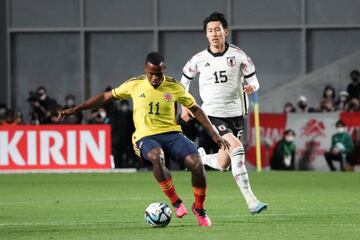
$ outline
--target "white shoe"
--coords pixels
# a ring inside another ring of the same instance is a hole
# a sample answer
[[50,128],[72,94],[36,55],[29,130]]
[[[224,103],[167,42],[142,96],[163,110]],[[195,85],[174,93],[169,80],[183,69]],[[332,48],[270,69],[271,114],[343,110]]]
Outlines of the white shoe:
[[262,211],[267,210],[268,206],[268,204],[264,203],[259,201],[253,208],[249,208],[249,210],[252,215],[261,213]]

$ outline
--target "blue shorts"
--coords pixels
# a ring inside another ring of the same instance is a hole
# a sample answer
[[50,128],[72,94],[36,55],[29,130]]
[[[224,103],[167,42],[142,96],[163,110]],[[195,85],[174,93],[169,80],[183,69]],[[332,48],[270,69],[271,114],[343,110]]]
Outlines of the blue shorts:
[[186,157],[192,154],[198,154],[197,148],[193,142],[180,132],[168,132],[166,133],[158,134],[145,137],[142,138],[136,142],[136,146],[140,151],[140,157],[145,160],[150,161],[147,157],[147,154],[153,149],[158,147],[162,148],[166,156],[168,156],[173,160],[180,163],[184,161]]

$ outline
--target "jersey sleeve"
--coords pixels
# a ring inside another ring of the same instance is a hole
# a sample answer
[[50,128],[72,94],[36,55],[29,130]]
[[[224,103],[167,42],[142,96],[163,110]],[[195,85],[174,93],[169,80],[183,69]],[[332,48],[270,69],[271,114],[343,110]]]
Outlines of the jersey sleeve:
[[245,78],[249,78],[253,76],[255,73],[255,66],[250,57],[245,54],[244,54],[241,65],[241,71]]
[[181,85],[178,97],[177,96],[177,100],[179,103],[187,108],[190,108],[196,104],[196,100],[194,98],[190,93],[185,90],[185,88]]
[[187,78],[189,80],[193,80],[196,75],[198,71],[197,66],[196,57],[194,56],[187,62],[183,68],[183,77]]
[[127,99],[131,97],[131,93],[133,85],[131,81],[126,81],[118,87],[113,89],[112,88],[112,93],[114,97],[118,99],[123,100]]

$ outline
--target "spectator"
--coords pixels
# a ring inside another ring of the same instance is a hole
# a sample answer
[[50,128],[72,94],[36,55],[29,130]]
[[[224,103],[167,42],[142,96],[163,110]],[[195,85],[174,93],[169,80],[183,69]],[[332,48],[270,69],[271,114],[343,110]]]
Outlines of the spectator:
[[15,116],[16,114],[16,118],[15,121],[17,125],[21,125],[26,123],[25,122],[22,112],[18,111],[16,111]]
[[[131,110],[129,101],[124,100],[120,102],[113,102],[117,104],[113,106],[117,107],[112,110],[112,114],[110,118],[111,123],[112,127],[112,151],[115,161],[115,168],[124,167],[140,167],[139,162],[134,154],[134,151],[132,151],[132,135],[135,130],[134,124],[132,119],[133,111]],[[109,104],[105,106],[110,106]]]
[[[79,112],[75,114],[70,116],[63,121],[62,123],[69,124],[81,124],[83,117],[83,116],[82,112]],[[65,109],[70,108],[76,106],[75,96],[71,94],[68,94],[65,98],[65,104],[63,108],[61,109]]]
[[323,97],[319,105],[319,112],[331,112],[335,111],[335,106],[336,96],[334,87],[331,85],[326,85],[323,91]]
[[331,146],[329,151],[324,154],[327,163],[331,171],[335,171],[337,170],[333,164],[333,161],[339,161],[340,163],[340,169],[341,171],[345,171],[345,162],[346,162],[350,163],[351,159],[351,154],[353,150],[353,142],[351,137],[345,130],[345,124],[340,119],[336,124],[336,129],[337,133],[332,136],[332,141]]
[[283,113],[294,113],[296,112],[296,108],[294,107],[292,103],[288,102],[286,103],[285,104],[283,108]]
[[3,121],[7,110],[7,106],[5,104],[1,103],[0,104],[0,125]]
[[347,89],[347,91],[349,95],[349,99],[354,99],[352,98],[360,99],[360,73],[358,70],[355,70],[351,71],[350,75],[352,82],[348,84]]
[[33,124],[42,124],[51,123],[51,112],[55,110],[56,110],[57,104],[55,100],[49,97],[48,98],[47,92],[45,87],[41,86],[37,88],[35,94],[34,92],[30,92],[28,100],[32,108],[31,112],[30,113],[30,122]]
[[314,109],[309,107],[308,104],[307,99],[304,95],[300,95],[302,96],[299,96],[298,103],[299,111],[297,112],[303,113],[314,112]]
[[320,106],[319,112],[331,112],[335,111],[335,107],[333,101],[330,99],[325,99],[321,101]]
[[330,85],[326,85],[323,91],[323,100],[327,100],[331,101],[335,103],[336,97],[335,89],[332,85],[328,84]]
[[276,143],[272,156],[270,160],[270,166],[272,170],[295,170],[295,161],[296,147],[294,143],[295,133],[292,129],[289,129],[285,131],[284,136],[281,140]]
[[17,125],[17,115],[15,111],[11,109],[8,109],[5,114],[4,116],[4,120],[2,124],[3,125],[9,125],[7,126],[12,125]]
[[338,111],[346,111],[348,106],[347,107],[348,103],[348,99],[349,95],[347,91],[340,91],[339,94],[339,96],[337,100],[335,105],[335,109]]
[[351,98],[353,99],[350,99],[350,101],[348,105],[347,111],[350,112],[356,112],[360,110],[360,104],[359,99],[355,98]]
[[91,110],[91,114],[90,117],[87,122],[89,124],[108,124],[110,123],[110,119],[107,115],[106,111],[103,107],[99,107],[101,108]]

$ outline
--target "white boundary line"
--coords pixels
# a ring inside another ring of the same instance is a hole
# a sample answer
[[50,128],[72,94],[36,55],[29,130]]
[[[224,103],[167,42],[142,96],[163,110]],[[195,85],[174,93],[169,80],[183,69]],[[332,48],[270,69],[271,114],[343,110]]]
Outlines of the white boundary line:
[[0,174],[19,174],[38,173],[56,173],[60,174],[75,173],[133,173],[137,172],[137,168],[119,168],[117,169],[39,169],[19,170],[0,170]]

